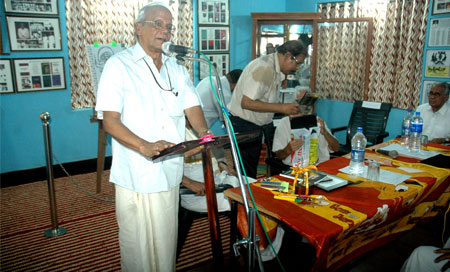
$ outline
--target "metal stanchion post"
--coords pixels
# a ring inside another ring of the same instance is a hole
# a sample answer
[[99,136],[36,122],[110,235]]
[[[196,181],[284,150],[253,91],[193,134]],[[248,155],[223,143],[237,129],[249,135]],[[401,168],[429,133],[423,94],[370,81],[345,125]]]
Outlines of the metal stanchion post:
[[47,112],[45,112],[40,115],[40,119],[42,120],[44,139],[45,148],[46,156],[47,175],[50,207],[51,220],[52,224],[52,228],[48,229],[44,231],[44,235],[48,237],[55,237],[60,236],[66,233],[66,229],[62,227],[58,227],[56,204],[55,192],[54,185],[54,178],[51,147],[49,123],[50,119],[50,114]]

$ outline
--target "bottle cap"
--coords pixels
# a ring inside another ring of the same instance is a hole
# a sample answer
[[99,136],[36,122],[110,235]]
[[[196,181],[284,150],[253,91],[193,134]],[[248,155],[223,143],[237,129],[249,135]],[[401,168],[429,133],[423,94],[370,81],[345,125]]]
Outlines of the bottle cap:
[[416,114],[415,112],[416,116],[420,116],[420,112],[416,112]]
[[357,132],[362,132],[363,130],[363,128],[361,127],[357,127]]

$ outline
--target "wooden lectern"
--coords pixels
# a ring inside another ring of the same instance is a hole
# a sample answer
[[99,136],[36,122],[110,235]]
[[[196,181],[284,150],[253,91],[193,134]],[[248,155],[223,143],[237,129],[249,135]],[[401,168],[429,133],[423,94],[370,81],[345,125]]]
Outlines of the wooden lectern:
[[[228,136],[216,136],[211,138],[214,141],[204,141],[201,139],[184,142],[162,151],[160,155],[152,157],[153,162],[157,162],[175,156],[183,155],[184,153],[199,147],[199,146],[203,146],[202,151],[201,149],[202,154],[203,170],[204,176],[209,225],[210,225],[210,234],[213,253],[214,265],[218,268],[223,268],[224,262],[221,237],[220,232],[220,226],[218,218],[218,212],[214,177],[211,159],[211,148],[223,148],[230,143]],[[256,137],[259,132],[251,132],[249,133],[236,134],[236,138],[238,142],[249,140]]]

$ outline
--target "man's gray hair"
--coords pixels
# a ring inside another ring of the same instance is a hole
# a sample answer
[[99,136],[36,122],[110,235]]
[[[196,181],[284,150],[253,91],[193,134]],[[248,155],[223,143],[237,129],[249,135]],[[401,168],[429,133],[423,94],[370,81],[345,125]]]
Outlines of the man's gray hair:
[[434,83],[433,88],[436,87],[440,87],[444,88],[444,94],[445,96],[449,96],[450,92],[450,84],[446,82],[440,82],[435,84]]
[[136,32],[136,24],[139,23],[143,23],[146,19],[148,10],[152,8],[159,7],[165,8],[166,9],[171,13],[169,8],[165,3],[161,2],[153,2],[146,5],[140,9],[136,18],[134,26],[135,26],[134,31],[135,29],[134,33],[137,40],[139,38]]

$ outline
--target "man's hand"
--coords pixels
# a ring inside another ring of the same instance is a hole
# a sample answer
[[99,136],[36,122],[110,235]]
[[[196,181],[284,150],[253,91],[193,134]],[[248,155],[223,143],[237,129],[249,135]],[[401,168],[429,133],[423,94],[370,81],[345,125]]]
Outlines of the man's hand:
[[287,103],[285,104],[281,104],[282,109],[282,113],[286,114],[287,115],[291,115],[298,114],[299,112],[299,104],[295,103]]
[[318,117],[317,119],[320,125],[320,133],[323,135],[325,135],[325,131],[326,131],[324,122],[322,118]]
[[205,188],[204,183],[199,182],[188,178],[185,176],[184,175],[182,181],[182,185],[183,185],[190,190],[196,194],[194,195],[201,196],[205,195]]
[[298,139],[290,141],[286,147],[286,150],[288,154],[290,154],[296,151],[301,147],[303,146],[304,142],[302,139]]
[[435,263],[437,263],[444,260],[448,260],[441,269],[441,271],[448,271],[446,270],[450,268],[450,249],[445,248],[441,249],[438,249],[433,252],[438,253],[442,253],[442,255],[441,255],[434,260]]
[[237,173],[234,168],[231,167],[226,164],[225,162],[219,161],[218,164],[219,169],[222,171],[226,171],[228,175],[235,176],[237,176]]
[[166,141],[165,140],[161,140],[153,143],[143,142],[139,147],[139,152],[148,158],[151,158],[152,156],[159,155],[161,151],[167,148],[174,146],[174,144]]
[[277,158],[281,160],[283,160],[286,158],[295,151],[302,147],[304,143],[303,140],[299,139],[297,139],[289,142],[285,148],[277,151],[275,153]]

